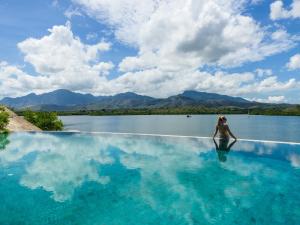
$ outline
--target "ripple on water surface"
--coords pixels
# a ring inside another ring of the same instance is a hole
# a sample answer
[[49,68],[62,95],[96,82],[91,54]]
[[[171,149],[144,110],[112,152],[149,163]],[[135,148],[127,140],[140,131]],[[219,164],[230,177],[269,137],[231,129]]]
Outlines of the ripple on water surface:
[[297,224],[300,220],[300,145],[239,141],[235,143],[214,142],[210,139],[138,136],[130,135],[63,133],[19,133],[0,137],[0,225],[17,224],[82,224],[86,225],[95,224],[103,225],[138,224],[269,224]]

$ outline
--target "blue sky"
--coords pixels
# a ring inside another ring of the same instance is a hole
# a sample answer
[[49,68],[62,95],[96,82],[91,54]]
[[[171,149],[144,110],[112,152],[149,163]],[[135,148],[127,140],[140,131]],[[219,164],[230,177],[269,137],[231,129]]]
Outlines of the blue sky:
[[0,0],[0,97],[25,95],[32,92],[41,93],[63,88],[85,93],[92,93],[96,95],[109,95],[129,91],[157,97],[165,97],[188,90],[204,91],[243,97],[258,101],[300,103],[300,50],[299,46],[300,36],[300,0],[278,1],[254,0],[219,0],[203,1],[191,0],[187,1],[179,0],[170,1],[138,0],[30,0],[26,1],[14,0]]

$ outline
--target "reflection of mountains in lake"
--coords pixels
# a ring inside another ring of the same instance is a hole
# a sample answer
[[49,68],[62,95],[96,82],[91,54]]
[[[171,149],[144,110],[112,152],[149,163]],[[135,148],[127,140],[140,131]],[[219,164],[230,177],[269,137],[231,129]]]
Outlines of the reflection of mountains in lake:
[[0,103],[18,109],[29,107],[38,110],[78,110],[82,109],[91,110],[107,108],[111,109],[118,108],[148,108],[175,107],[198,106],[212,107],[227,106],[243,107],[262,106],[262,103],[252,102],[242,98],[203,92],[191,91],[186,91],[181,94],[176,95],[165,98],[155,98],[136,94],[131,92],[123,93],[112,96],[94,96],[90,94],[81,94],[62,89],[39,95],[33,94],[33,93],[22,97],[12,98],[5,98],[0,101]]

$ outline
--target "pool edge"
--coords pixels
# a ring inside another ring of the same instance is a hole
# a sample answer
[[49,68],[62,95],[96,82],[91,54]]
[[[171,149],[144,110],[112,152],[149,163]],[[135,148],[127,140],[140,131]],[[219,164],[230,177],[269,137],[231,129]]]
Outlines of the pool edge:
[[[141,133],[119,132],[109,132],[81,131],[34,131],[17,131],[11,133],[72,133],[91,134],[104,134],[119,135],[123,135],[142,136],[163,137],[189,138],[200,139],[213,139],[212,137],[198,136],[182,135],[162,134]],[[269,140],[264,140],[248,139],[238,138],[237,141],[257,142],[264,143],[270,143],[285,144],[296,145],[300,145],[300,142],[277,141]],[[218,139],[220,138],[216,138],[214,139]]]

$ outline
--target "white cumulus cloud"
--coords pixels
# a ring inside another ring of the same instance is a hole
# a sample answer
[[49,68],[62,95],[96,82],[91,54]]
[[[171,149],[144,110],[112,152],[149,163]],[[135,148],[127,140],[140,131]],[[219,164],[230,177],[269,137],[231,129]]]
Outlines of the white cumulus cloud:
[[117,78],[110,81],[111,91],[117,92],[121,90],[126,91],[132,91],[143,94],[159,97],[166,97],[172,95],[177,94],[186,90],[194,90],[219,93],[237,96],[246,96],[252,93],[274,93],[280,91],[282,92],[294,89],[300,89],[300,82],[294,79],[290,79],[284,82],[278,80],[277,76],[273,75],[266,77],[260,77],[255,73],[227,73],[220,71],[215,73],[211,73],[198,71],[189,71],[189,70],[177,72],[163,72],[157,69],[150,70],[143,70],[145,71],[128,72]]
[[[104,41],[91,45],[85,43],[73,34],[70,23],[52,27],[46,36],[38,38],[29,38],[19,43],[18,47],[24,55],[24,60],[35,69],[36,75],[27,74],[23,68],[5,63],[0,64],[0,96],[17,96],[32,92],[40,93],[60,88],[65,88],[74,91],[87,92],[99,95],[109,95],[127,91],[158,97],[165,97],[188,90],[204,91],[246,97],[250,94],[266,93],[271,96],[277,96],[276,92],[282,92],[299,89],[299,81],[295,79],[280,80],[270,69],[259,69],[253,72],[229,73],[222,71],[224,67],[231,67],[240,66],[244,63],[261,60],[268,56],[287,50],[295,46],[295,39],[285,30],[281,28],[271,32],[256,21],[249,15],[244,14],[245,3],[250,1],[224,0],[213,0],[209,1],[199,0],[176,0],[172,1],[162,0],[73,0],[74,4],[71,9],[76,9],[80,6],[80,12],[85,14],[109,26],[119,41],[137,49],[137,55],[125,57],[118,65],[120,76],[108,77],[114,66],[112,62],[102,61],[101,54],[112,49],[111,44]],[[213,67],[215,72],[205,72],[204,66]],[[101,31],[96,38],[101,40]],[[85,38],[93,38],[92,34]]]
[[172,1],[162,0],[158,1],[152,0],[140,1],[136,0],[132,1],[124,0],[73,0],[74,3],[81,5],[86,13],[93,18],[97,19],[101,23],[105,22],[109,24],[115,32],[115,36],[122,41],[138,48],[139,54],[135,57],[129,57],[124,59],[119,65],[121,71],[127,71],[140,70],[146,68],[160,68],[163,70],[177,70],[189,68],[198,68],[204,65],[213,65],[229,67],[238,66],[244,63],[261,60],[268,56],[287,50],[295,45],[292,38],[281,30],[281,37],[277,30],[273,33],[269,32],[251,17],[243,14],[245,1],[229,0],[216,1],[216,0],[207,1],[201,0],[176,0]]
[[269,102],[278,103],[284,102],[285,100],[285,96],[269,96],[268,98]]
[[82,16],[82,14],[78,8],[69,7],[64,13],[65,16],[69,19],[70,19],[75,16]]
[[97,65],[97,61],[99,60],[99,52],[104,51],[108,51],[110,48],[110,44],[105,42],[101,42],[97,44],[93,45],[86,45],[81,42],[78,38],[74,36],[70,28],[70,24],[68,22],[65,26],[55,26],[51,29],[49,29],[50,35],[45,36],[40,39],[30,38],[18,44],[18,46],[21,51],[25,56],[25,61],[33,65],[37,72],[45,75],[50,74],[59,73],[67,69],[78,69],[83,66],[92,69],[92,67]]
[[259,77],[270,76],[274,73],[273,72],[271,69],[263,69],[259,68],[255,70],[255,71]]
[[24,55],[24,60],[33,66],[37,74],[33,76],[23,71],[23,69],[17,66],[10,65],[4,62],[0,63],[0,88],[2,96],[14,96],[27,93],[33,91],[38,93],[60,88],[63,88],[85,92],[92,91],[97,88],[99,84],[107,82],[107,76],[109,72],[114,66],[112,62],[107,62],[101,61],[101,53],[110,50],[110,43],[102,41],[94,45],[87,45],[81,42],[81,40],[73,34],[69,22],[65,25],[55,26],[49,30],[50,34],[39,39],[35,38],[29,38],[18,44],[19,48]]
[[279,96],[269,96],[266,98],[255,98],[250,100],[264,103],[285,103],[286,101],[286,100],[285,96],[281,96],[283,95]]
[[292,56],[289,61],[286,65],[289,70],[293,70],[300,69],[300,54],[295,54],[297,55]]
[[270,17],[272,20],[276,20],[283,19],[291,18],[295,19],[296,18],[300,18],[300,0],[293,0],[292,4],[291,5],[288,9],[284,7],[284,5],[283,1],[279,0],[277,0],[270,5]]

